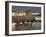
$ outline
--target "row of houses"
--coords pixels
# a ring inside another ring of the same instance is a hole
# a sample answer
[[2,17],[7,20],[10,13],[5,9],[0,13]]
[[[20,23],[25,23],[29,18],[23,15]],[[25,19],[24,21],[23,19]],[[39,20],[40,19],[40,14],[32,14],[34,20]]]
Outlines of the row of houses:
[[[39,13],[32,13],[32,15],[35,19],[36,20],[41,20],[41,14]],[[14,17],[18,16],[21,16],[26,15],[25,12],[21,13],[14,12],[13,11],[12,16],[16,16]]]

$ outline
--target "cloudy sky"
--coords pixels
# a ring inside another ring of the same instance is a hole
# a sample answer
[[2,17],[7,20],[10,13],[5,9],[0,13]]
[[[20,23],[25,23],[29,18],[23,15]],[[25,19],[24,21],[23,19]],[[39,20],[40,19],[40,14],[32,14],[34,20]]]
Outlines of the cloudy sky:
[[31,9],[33,13],[41,13],[41,7],[32,7],[20,6],[12,6],[12,12],[18,11],[19,10],[20,11],[28,9]]

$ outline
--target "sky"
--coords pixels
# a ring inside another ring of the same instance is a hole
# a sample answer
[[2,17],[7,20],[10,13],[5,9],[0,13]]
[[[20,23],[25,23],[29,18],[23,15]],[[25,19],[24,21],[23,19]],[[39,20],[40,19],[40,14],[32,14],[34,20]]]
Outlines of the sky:
[[33,13],[41,13],[41,7],[32,7],[20,6],[12,6],[12,12],[18,11],[19,10],[20,11],[28,9],[31,9]]

